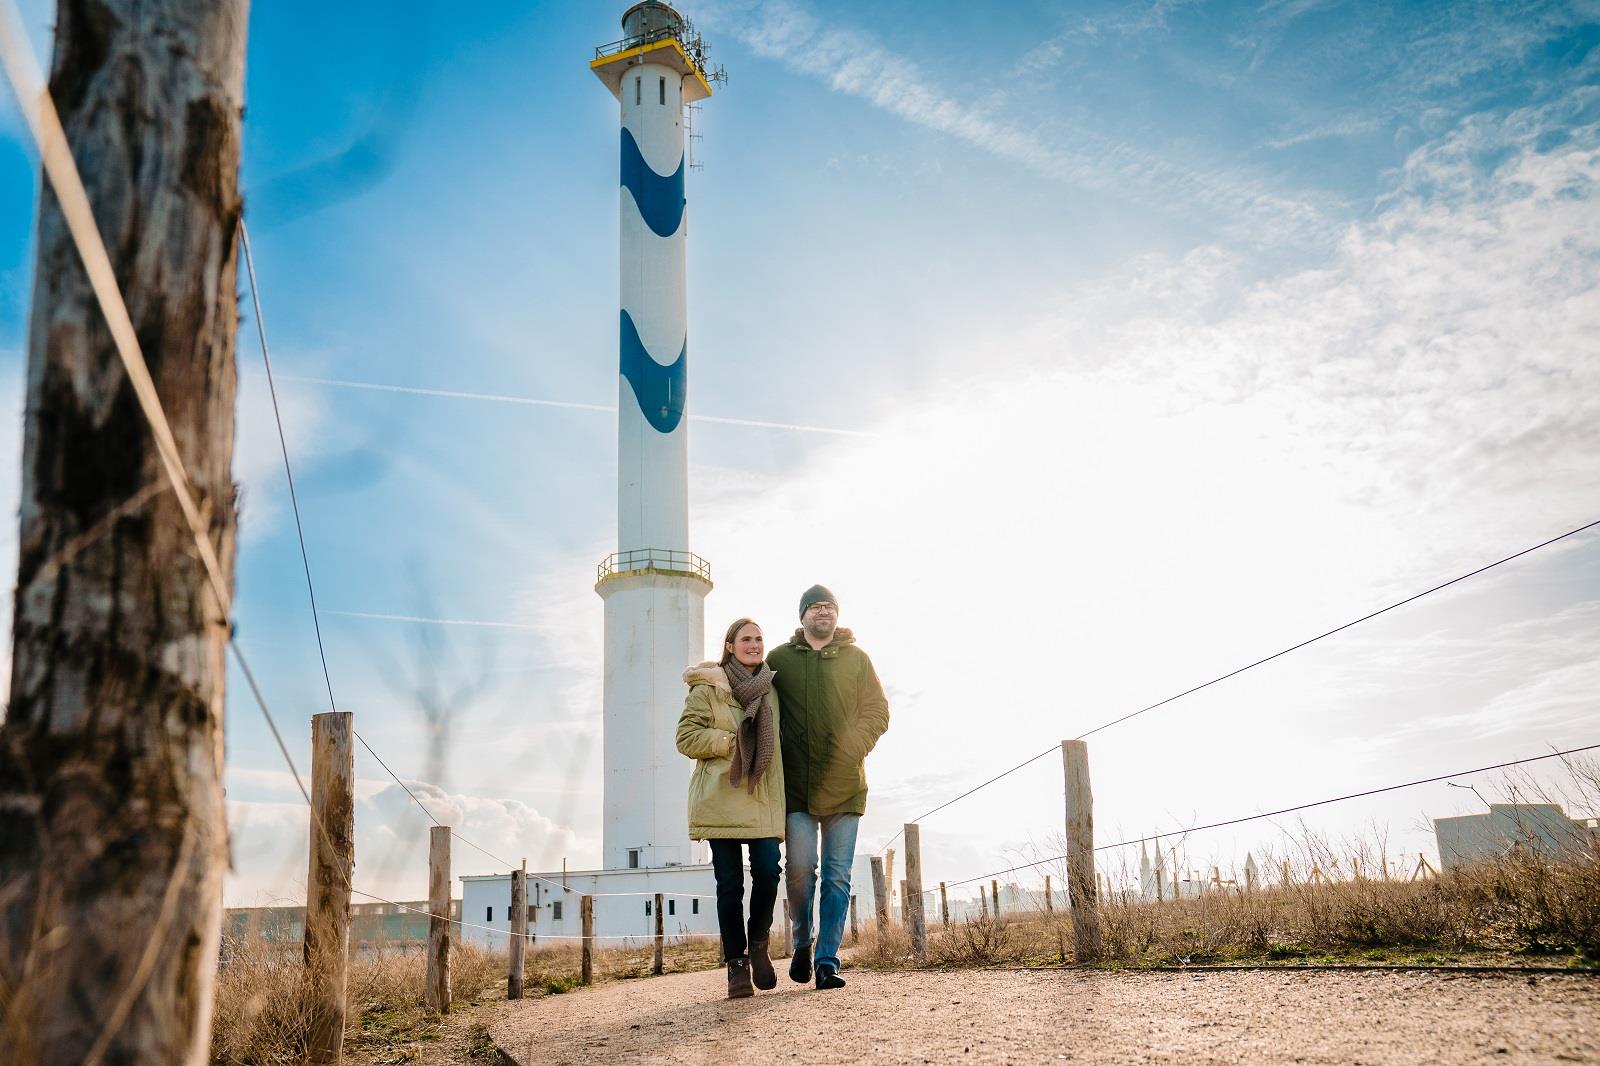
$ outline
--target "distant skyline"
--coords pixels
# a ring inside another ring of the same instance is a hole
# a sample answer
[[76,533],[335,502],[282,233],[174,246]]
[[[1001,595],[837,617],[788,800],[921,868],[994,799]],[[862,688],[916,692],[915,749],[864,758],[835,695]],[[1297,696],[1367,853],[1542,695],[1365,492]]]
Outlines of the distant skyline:
[[[861,846],[880,846],[907,820],[1059,740],[1600,515],[1600,2],[1383,4],[1342,0],[966,5],[709,1],[685,4],[730,79],[698,112],[689,205],[691,547],[713,565],[706,632],[748,613],[775,643],[793,630],[799,591],[826,582],[889,688],[892,726],[867,766],[873,790]],[[242,183],[337,703],[436,815],[496,854],[546,868],[599,862],[600,603],[591,586],[615,535],[616,105],[586,67],[595,45],[618,38],[622,4],[479,5],[469,14],[356,3],[252,5]],[[1600,740],[1600,537],[1588,533],[1090,738],[1098,828],[1107,842]],[[238,630],[304,773],[311,713],[328,709],[251,312],[240,333]],[[300,898],[306,813],[241,678],[229,676],[227,780],[234,835],[230,904]],[[927,821],[925,876],[955,881],[1030,858],[1060,830],[1060,761],[1046,758]],[[38,165],[9,95],[0,104],[1,199],[0,271],[0,493],[14,516]],[[427,819],[361,750],[358,885],[399,898],[422,894]],[[1423,817],[1476,810],[1477,797],[1442,784],[1306,813],[1306,824],[1337,839],[1383,823],[1400,851],[1433,850]],[[1194,853],[1234,862],[1277,830],[1259,823],[1190,840]],[[38,47],[48,49],[49,5],[23,5]],[[15,521],[0,526],[0,566],[15,572]],[[460,848],[456,873],[490,872],[492,861]]]

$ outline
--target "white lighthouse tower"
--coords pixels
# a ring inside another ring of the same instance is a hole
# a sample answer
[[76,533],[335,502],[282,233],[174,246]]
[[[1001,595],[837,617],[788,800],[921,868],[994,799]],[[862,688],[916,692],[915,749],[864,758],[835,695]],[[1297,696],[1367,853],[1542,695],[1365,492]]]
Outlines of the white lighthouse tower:
[[[687,511],[687,364],[685,108],[713,92],[703,43],[686,20],[665,3],[648,0],[626,9],[621,40],[599,47],[589,66],[620,103],[620,261],[617,550],[600,562],[596,589],[604,602],[603,764],[603,869],[530,874],[528,933],[537,938],[575,939],[580,896],[593,896],[596,934],[607,938],[649,937],[657,917],[650,910],[659,898],[667,935],[715,933],[714,873],[688,837],[687,795],[692,763],[676,751],[676,727],[686,692],[682,671],[705,658],[704,600],[711,587],[709,563],[689,550]],[[489,946],[502,946],[509,931],[510,874],[463,875],[463,912],[473,924],[462,935]]]
[[684,695],[683,670],[705,657],[703,602],[711,586],[709,564],[689,550],[687,511],[687,368],[689,356],[686,287],[685,106],[712,95],[701,40],[668,4],[649,0],[630,7],[623,17],[624,38],[614,53],[598,55],[590,66],[620,102],[620,261],[618,471],[618,550],[600,563],[597,590],[605,604],[604,743],[605,782],[603,860],[607,868],[654,868],[694,862],[684,811],[691,764],[675,750],[675,730]]

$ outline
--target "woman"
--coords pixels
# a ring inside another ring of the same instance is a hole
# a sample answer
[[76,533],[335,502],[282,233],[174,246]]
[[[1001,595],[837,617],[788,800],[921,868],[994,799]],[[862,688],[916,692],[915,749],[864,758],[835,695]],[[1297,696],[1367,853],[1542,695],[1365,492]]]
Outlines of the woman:
[[[727,630],[719,663],[707,662],[684,671],[689,691],[676,733],[678,751],[696,760],[689,791],[690,837],[710,842],[717,889],[717,910],[730,999],[753,996],[754,988],[773,989],[777,981],[767,949],[780,876],[779,848],[785,825],[785,795],[781,752],[779,748],[778,695],[772,688],[772,672],[765,662],[762,629],[750,619],[739,618]],[[748,926],[743,909],[745,847],[748,851],[752,882]]]

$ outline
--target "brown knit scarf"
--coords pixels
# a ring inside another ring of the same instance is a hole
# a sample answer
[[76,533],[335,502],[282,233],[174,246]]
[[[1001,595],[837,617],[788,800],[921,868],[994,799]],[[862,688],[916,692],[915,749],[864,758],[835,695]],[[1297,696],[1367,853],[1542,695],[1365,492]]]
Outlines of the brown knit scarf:
[[736,659],[730,658],[724,667],[733,696],[744,710],[736,735],[736,746],[729,777],[730,783],[737,788],[743,782],[749,793],[753,794],[757,783],[771,764],[776,744],[774,716],[768,696],[772,686],[773,673],[765,663],[760,663],[754,673]]

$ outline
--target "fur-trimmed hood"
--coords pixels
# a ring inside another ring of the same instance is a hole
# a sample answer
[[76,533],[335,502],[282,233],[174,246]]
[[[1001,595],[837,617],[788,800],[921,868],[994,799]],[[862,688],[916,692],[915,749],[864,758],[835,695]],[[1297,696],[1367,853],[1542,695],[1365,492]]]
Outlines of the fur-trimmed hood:
[[690,686],[709,684],[731,694],[731,687],[724,668],[716,662],[708,661],[688,668],[683,673],[683,681]]

